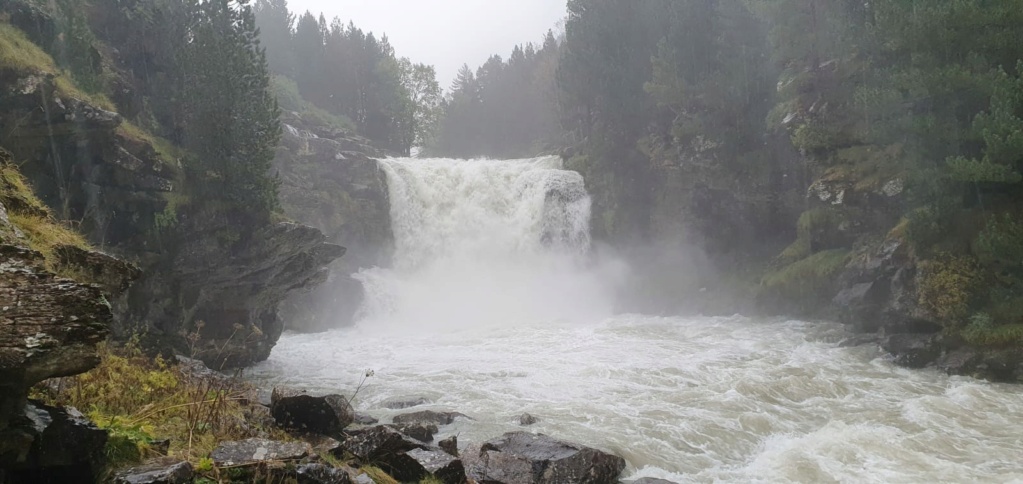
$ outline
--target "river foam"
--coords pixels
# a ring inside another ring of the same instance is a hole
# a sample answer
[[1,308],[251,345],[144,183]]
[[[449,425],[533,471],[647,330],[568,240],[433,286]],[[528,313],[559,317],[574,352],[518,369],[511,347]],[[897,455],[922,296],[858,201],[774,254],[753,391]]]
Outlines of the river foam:
[[392,268],[369,268],[358,275],[367,292],[357,327],[310,335],[284,334],[268,360],[249,371],[255,381],[353,395],[367,369],[374,372],[357,393],[356,406],[385,421],[399,412],[381,407],[388,398],[422,395],[433,401],[427,408],[459,411],[474,417],[443,428],[439,439],[456,433],[461,443],[484,441],[519,428],[517,416],[527,411],[541,419],[530,430],[611,451],[628,459],[626,478],[659,477],[679,482],[1018,482],[1023,478],[1023,390],[1017,387],[894,367],[873,347],[839,348],[838,341],[847,336],[840,325],[781,320],[755,320],[739,316],[686,318],[614,314],[614,296],[624,269],[618,264],[596,261],[589,255],[590,200],[579,174],[563,170],[557,157],[526,160],[382,160],[390,191],[396,250]]

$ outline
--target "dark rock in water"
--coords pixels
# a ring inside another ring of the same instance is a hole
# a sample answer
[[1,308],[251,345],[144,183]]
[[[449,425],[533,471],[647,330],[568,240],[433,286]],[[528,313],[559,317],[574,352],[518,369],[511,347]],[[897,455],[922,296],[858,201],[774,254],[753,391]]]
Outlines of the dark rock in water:
[[283,442],[254,438],[241,441],[233,441],[223,442],[211,453],[211,457],[216,465],[220,467],[253,464],[276,461],[297,461],[313,455],[312,447],[307,443],[301,442]]
[[114,484],[184,484],[192,481],[194,472],[190,463],[173,458],[165,457],[147,463],[141,466],[131,468],[117,472],[114,478]]
[[448,438],[443,440],[438,443],[439,448],[450,455],[457,457],[459,456],[457,438],[457,436],[452,436]]
[[438,431],[438,427],[433,424],[412,423],[410,424],[393,424],[391,426],[403,434],[425,443],[433,441],[434,436]]
[[872,344],[879,344],[881,337],[877,334],[857,334],[844,339],[837,345],[842,348],[862,346]]
[[466,459],[468,476],[478,482],[500,482],[506,484],[566,484],[581,483],[594,484],[615,482],[627,464],[623,458],[591,448],[558,440],[542,434],[532,434],[525,432],[513,432],[482,444],[477,457]]
[[644,477],[646,478],[641,478],[637,480],[632,481],[628,484],[679,484],[672,481],[656,478]]
[[354,412],[346,399],[340,395],[313,396],[303,392],[279,387],[274,389],[271,399],[271,413],[275,420],[284,428],[333,435],[338,435],[354,420]]
[[932,363],[942,355],[942,348],[940,342],[940,335],[934,334],[894,334],[882,339],[882,348],[893,356],[896,364],[911,368],[922,368]]
[[409,397],[399,397],[390,399],[382,403],[382,407],[389,409],[401,409],[424,405],[431,403],[431,400],[425,397],[419,396],[413,396]]
[[398,415],[393,418],[394,424],[410,424],[414,423],[425,424],[448,425],[454,422],[457,417],[471,419],[470,417],[458,412],[440,412],[427,410]]
[[519,418],[519,424],[522,426],[529,426],[535,424],[539,422],[538,418],[528,413],[523,413]]
[[975,373],[982,361],[981,355],[975,351],[967,348],[963,348],[948,353],[940,357],[935,365],[939,369],[951,375],[969,375]]
[[[24,409],[23,417],[16,421],[15,431],[8,434],[14,436],[0,441],[0,455],[4,455],[0,468],[10,470],[13,482],[93,482],[105,465],[103,450],[108,437],[107,432],[97,427],[73,407],[57,408],[31,402]],[[12,455],[6,453],[9,448],[15,448],[27,443],[23,454],[18,455],[19,459],[9,459]]]
[[461,484],[466,482],[466,474],[462,461],[444,452],[432,450],[415,449],[398,456],[389,466],[388,470],[392,476],[404,482],[417,481],[432,476],[447,484]]
[[300,465],[296,469],[297,480],[298,484],[350,484],[353,482],[349,473],[344,470],[331,467],[323,464],[314,463]]
[[379,422],[379,420],[367,414],[359,412],[355,412],[354,417],[353,423],[364,425],[371,425],[375,424]]
[[364,462],[390,462],[398,455],[416,449],[427,449],[424,444],[413,439],[388,426],[381,425],[363,429],[347,431],[347,437],[343,443],[344,449]]

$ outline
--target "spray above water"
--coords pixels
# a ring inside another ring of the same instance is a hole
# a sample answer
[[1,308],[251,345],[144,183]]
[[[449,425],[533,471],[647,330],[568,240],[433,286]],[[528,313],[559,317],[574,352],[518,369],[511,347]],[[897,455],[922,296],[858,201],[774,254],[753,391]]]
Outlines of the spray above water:
[[564,170],[558,157],[512,160],[390,159],[380,161],[388,180],[395,248],[392,268],[364,270],[356,276],[367,288],[360,327],[449,329],[533,322],[570,322],[598,320],[611,314],[613,295],[606,272],[589,262],[590,199],[580,174]]

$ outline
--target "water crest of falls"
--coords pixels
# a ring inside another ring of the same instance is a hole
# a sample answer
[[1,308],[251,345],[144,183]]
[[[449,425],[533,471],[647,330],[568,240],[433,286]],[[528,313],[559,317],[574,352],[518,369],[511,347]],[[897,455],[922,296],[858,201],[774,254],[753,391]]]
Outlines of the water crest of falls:
[[353,395],[366,368],[376,372],[358,392],[355,405],[385,422],[403,410],[385,410],[383,402],[394,397],[423,396],[431,403],[417,409],[455,410],[474,417],[442,427],[437,440],[456,434],[460,443],[481,442],[520,428],[517,416],[526,412],[541,418],[530,430],[621,454],[629,463],[623,480],[649,476],[687,482],[1023,482],[1023,388],[895,367],[873,346],[843,348],[837,343],[849,334],[838,324],[740,317],[657,317],[612,313],[614,283],[621,271],[589,257],[589,199],[580,175],[562,170],[556,157],[527,160],[487,161],[390,159],[380,162],[388,176],[396,247],[393,267],[367,270],[358,275],[366,286],[366,303],[359,325],[324,334],[284,334],[269,360],[250,370],[257,381]]
[[557,156],[532,159],[512,160],[394,159],[380,161],[388,177],[395,248],[392,268],[363,271],[358,277],[366,287],[366,302],[362,312],[363,325],[430,329],[518,323],[525,321],[586,321],[609,315],[614,298],[606,281],[588,261],[590,201],[580,174],[561,169]]

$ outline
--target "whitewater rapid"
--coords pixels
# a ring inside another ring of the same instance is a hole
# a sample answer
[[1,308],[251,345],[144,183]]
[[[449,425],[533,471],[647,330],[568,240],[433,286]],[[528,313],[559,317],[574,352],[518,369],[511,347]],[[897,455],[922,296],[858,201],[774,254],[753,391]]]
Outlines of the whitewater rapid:
[[623,455],[630,464],[622,478],[657,477],[683,482],[1023,482],[1023,401],[1020,387],[895,367],[874,347],[841,348],[838,343],[848,335],[836,324],[726,317],[669,318],[614,313],[614,295],[625,267],[589,256],[589,197],[579,174],[562,170],[556,157],[527,160],[383,160],[390,190],[396,249],[393,268],[368,268],[358,275],[368,295],[356,327],[309,335],[284,334],[268,360],[249,371],[255,381],[353,395],[367,369],[373,371],[355,397],[355,406],[384,421],[401,412],[382,408],[383,401],[394,397],[425,396],[432,402],[424,408],[460,411],[473,417],[442,428],[438,439],[457,434],[461,444],[480,442],[521,428],[517,417],[525,411],[541,419],[528,429]]

